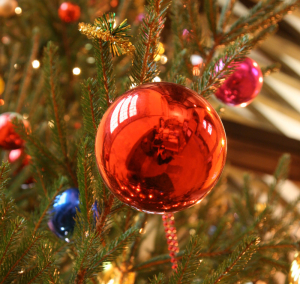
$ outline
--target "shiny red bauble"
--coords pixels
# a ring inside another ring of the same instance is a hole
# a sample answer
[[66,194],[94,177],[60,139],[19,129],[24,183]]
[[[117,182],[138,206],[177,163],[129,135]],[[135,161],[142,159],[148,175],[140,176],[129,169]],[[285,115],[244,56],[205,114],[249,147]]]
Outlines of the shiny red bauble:
[[12,121],[23,121],[24,126],[28,131],[29,129],[29,123],[27,120],[23,120],[22,116],[19,114],[11,112],[7,112],[0,115],[0,147],[6,150],[18,149],[24,146],[25,141],[17,134],[15,130],[15,126]]
[[211,105],[193,91],[183,86],[174,83],[160,82],[146,84],[130,90],[116,100],[105,113],[98,128],[95,144],[95,153],[99,170],[106,184],[117,198],[131,207],[148,213],[163,214],[167,212],[176,212],[192,206],[204,198],[214,186],[220,177],[226,158],[227,145],[225,132],[221,120]]
[[59,16],[62,21],[67,22],[67,23],[76,21],[80,18],[81,12],[80,7],[77,5],[70,2],[65,2],[61,4],[58,11]]
[[244,107],[251,103],[254,99],[259,93],[262,87],[263,82],[263,78],[261,70],[256,62],[250,58],[246,58],[243,62],[237,64],[237,67],[231,76],[227,79],[225,81],[215,94],[217,98],[227,105],[232,106],[239,106]]

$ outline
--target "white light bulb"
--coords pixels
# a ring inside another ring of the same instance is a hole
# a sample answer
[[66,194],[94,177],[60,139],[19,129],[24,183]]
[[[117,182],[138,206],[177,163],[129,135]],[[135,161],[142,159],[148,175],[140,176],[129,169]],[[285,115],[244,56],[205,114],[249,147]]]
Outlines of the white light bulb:
[[16,7],[15,9],[15,13],[19,15],[20,14],[22,13],[22,9],[20,7]]
[[191,55],[190,60],[193,66],[194,65],[199,65],[203,63],[203,58],[201,56],[197,55]]
[[33,62],[32,60],[32,66],[34,69],[38,69],[40,66],[40,62],[38,60],[34,60]]
[[73,74],[75,75],[79,75],[81,73],[81,69],[79,67],[75,67],[74,69],[73,67]]

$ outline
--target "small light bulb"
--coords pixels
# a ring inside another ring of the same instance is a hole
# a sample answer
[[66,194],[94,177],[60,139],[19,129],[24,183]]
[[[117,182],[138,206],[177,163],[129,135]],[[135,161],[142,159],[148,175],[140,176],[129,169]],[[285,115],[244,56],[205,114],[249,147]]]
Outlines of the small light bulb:
[[48,121],[48,126],[51,128],[55,127],[54,126],[54,122],[52,121]]
[[153,82],[161,82],[161,78],[157,76],[153,79]]
[[113,266],[111,262],[103,262],[103,267],[105,271],[110,270]]
[[160,59],[161,63],[162,64],[166,64],[168,60],[167,56],[163,55],[162,55]]
[[33,62],[32,60],[32,66],[34,69],[38,69],[40,66],[40,62],[38,60],[34,60]]
[[22,13],[22,9],[20,7],[16,7],[15,9],[15,13],[19,15],[20,14]]
[[154,61],[156,61],[156,62],[160,60],[161,58],[162,57],[158,54],[154,57]]
[[87,61],[87,63],[91,64],[95,63],[95,58],[93,57],[88,57],[86,61]]
[[194,54],[196,55],[191,55],[190,60],[193,66],[194,65],[199,65],[203,63],[203,58],[201,56]]
[[91,45],[93,44],[88,43],[86,44],[85,45],[85,49],[90,50],[91,50],[93,46]]
[[161,56],[165,51],[163,43],[160,42],[158,48],[158,52]]
[[79,75],[81,73],[81,69],[79,67],[75,67],[74,69],[73,67],[73,74],[75,75]]
[[246,107],[247,105],[247,103],[243,103],[239,106],[242,107]]
[[200,74],[200,69],[197,67],[193,67],[193,75],[195,76],[199,76]]

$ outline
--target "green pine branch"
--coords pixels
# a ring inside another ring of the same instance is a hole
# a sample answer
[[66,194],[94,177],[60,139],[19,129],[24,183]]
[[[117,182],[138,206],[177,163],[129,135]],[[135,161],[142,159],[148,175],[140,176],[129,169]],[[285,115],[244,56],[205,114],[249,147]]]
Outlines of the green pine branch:
[[248,53],[252,47],[251,41],[248,36],[244,36],[244,37],[237,39],[233,44],[226,47],[221,55],[216,58],[207,65],[202,75],[202,76],[196,78],[193,83],[191,87],[194,90],[201,96],[203,96],[207,98],[215,92],[220,85],[221,85],[225,78],[233,72],[235,67],[232,63],[235,63],[243,60],[243,59]]
[[234,251],[217,269],[212,275],[209,275],[204,279],[203,284],[229,283],[232,283],[231,277],[232,277],[239,273],[244,268],[251,258],[253,254],[256,250],[259,242],[256,237],[250,235],[245,237]]
[[67,173],[70,177],[76,187],[77,185],[77,180],[74,172],[71,165],[68,153],[66,124],[64,120],[65,110],[65,103],[60,92],[58,79],[59,77],[59,73],[56,53],[57,55],[58,48],[50,42],[45,50],[44,64],[45,86],[46,91],[48,98],[48,118],[51,124],[52,138],[58,154],[65,166]]
[[107,105],[105,97],[99,94],[98,81],[90,78],[85,81],[82,85],[82,91],[81,104],[83,115],[83,119],[84,127],[85,131],[89,134],[92,139],[96,136],[97,129],[104,111],[107,107]]
[[30,230],[28,230],[24,225],[23,231],[26,236],[22,238],[21,242],[19,242],[19,247],[15,250],[10,252],[9,257],[6,257],[3,262],[0,269],[0,284],[9,283],[14,280],[20,277],[20,271],[22,271],[22,268],[35,261],[35,255],[39,249],[40,244],[44,237],[43,235],[39,235],[37,234],[33,237]]
[[30,56],[29,57],[27,63],[26,68],[21,86],[20,92],[18,98],[17,107],[16,105],[15,112],[20,113],[24,105],[25,100],[28,96],[29,88],[32,80],[33,72],[32,62],[37,58],[37,56],[39,49],[39,41],[40,37],[39,30],[35,28],[33,38],[33,45]]
[[214,38],[218,37],[217,36],[217,1],[215,0],[205,0],[204,2],[206,15],[209,25],[209,27],[212,33]]
[[244,187],[243,185],[244,194],[246,202],[246,207],[249,213],[252,217],[255,215],[255,210],[254,206],[255,202],[253,197],[250,192],[250,176],[247,174],[245,174],[244,177]]
[[[42,223],[46,218],[49,213],[49,211],[57,195],[62,189],[63,187],[66,183],[66,180],[63,176],[61,179],[55,180],[51,188],[52,189],[48,188],[47,191],[49,198],[50,199],[43,199],[37,211],[36,210],[36,215],[38,218],[36,222],[35,223],[34,229],[32,234],[35,235],[37,231],[40,227]],[[31,222],[35,222],[35,218],[31,218]]]
[[138,35],[138,41],[135,46],[136,49],[134,55],[133,61],[133,65],[130,72],[131,84],[134,86],[136,86],[150,82],[159,74],[157,64],[154,60],[155,56],[158,54],[158,50],[160,35],[164,26],[165,18],[166,14],[169,4],[166,0],[149,0],[148,4],[146,7],[146,14],[144,19],[140,27]]
[[50,244],[46,242],[46,244],[41,245],[39,250],[37,250],[37,256],[36,254],[37,264],[33,267],[28,269],[24,269],[24,273],[20,273],[19,283],[30,284],[35,283],[39,283],[43,280],[43,283],[53,283],[55,282],[51,282],[51,275],[53,275],[55,270],[55,261],[54,256],[52,252],[52,248]]
[[103,248],[99,249],[100,245],[100,241],[98,237],[94,234],[85,238],[79,248],[77,248],[78,252],[78,255],[75,262],[73,274],[73,278],[75,275],[75,283],[84,283],[88,279],[92,277],[96,273],[100,272],[104,269],[103,262],[111,262],[115,260],[126,248],[131,241],[137,236],[138,232],[137,228],[131,228],[128,230],[115,240],[108,244]]
[[183,24],[190,28],[187,28],[190,34],[188,38],[190,39],[186,41],[190,44],[188,45],[193,49],[193,53],[194,51],[199,52],[201,56],[205,56],[205,52],[206,46],[205,40],[203,36],[202,28],[202,24],[200,18],[199,11],[200,9],[199,4],[197,1],[193,1],[189,0],[185,2],[187,13],[186,21]]
[[[9,251],[10,250],[14,250],[15,246],[18,245],[22,232],[23,234],[24,224],[25,220],[22,218],[17,218],[13,220],[12,220],[8,226],[5,226],[5,230],[1,231],[6,233],[3,234],[0,245],[0,267],[2,264],[4,259]],[[1,214],[1,218],[5,218],[6,217]]]
[[273,175],[274,177],[274,179],[272,183],[270,184],[270,188],[268,192],[268,202],[271,203],[273,198],[274,198],[274,192],[279,182],[284,181],[287,177],[289,169],[291,158],[290,154],[286,154],[282,155],[278,162],[277,166]]
[[151,281],[150,279],[150,284],[164,284],[165,282],[165,277],[163,273],[159,273],[156,277],[156,274]]
[[[183,7],[183,4],[178,0],[174,0],[171,4],[171,11],[170,15],[171,19],[171,27],[173,34],[173,38],[174,54],[173,63],[167,75],[168,81],[174,82],[176,75],[181,74],[185,74],[192,75],[192,71],[190,67],[190,63],[189,58],[195,48],[190,43],[195,44],[194,31],[192,31],[191,22],[188,15]],[[198,40],[201,35],[201,26],[198,22],[198,15],[197,11],[193,11],[193,25],[196,25],[197,31],[200,32]],[[197,39],[196,46],[201,45],[202,42],[199,42]],[[187,34],[185,35],[183,34],[184,30]]]
[[232,25],[227,33],[223,34],[221,42],[223,44],[227,44],[243,34],[257,32],[257,30],[261,31],[269,27],[269,26],[277,24],[282,18],[286,14],[300,4],[298,0],[294,0],[287,2],[275,0],[269,0],[265,2],[261,1],[256,4],[249,12],[247,16],[241,17]]
[[280,70],[281,66],[281,64],[279,63],[275,63],[264,67],[261,67],[261,71],[263,75],[263,76],[267,76],[274,72],[278,72]]
[[200,261],[199,254],[201,250],[200,242],[198,238],[194,237],[192,237],[186,249],[186,251],[181,261],[178,265],[177,271],[173,273],[169,280],[169,284],[187,284],[192,282],[195,276],[196,275],[200,265]]
[[2,163],[0,167],[0,188],[1,192],[0,190],[1,194],[3,189],[4,190],[6,187],[9,180],[8,176],[9,174],[10,169],[9,164],[8,162],[3,162],[2,160]]
[[79,204],[80,211],[84,219],[84,221],[88,226],[89,230],[93,229],[92,228],[93,216],[92,206],[94,201],[93,198],[93,176],[92,169],[95,165],[94,163],[94,159],[93,155],[94,151],[93,147],[94,143],[87,138],[79,145],[78,162],[78,168],[77,172],[79,189],[80,195],[80,206]]
[[221,11],[218,23],[218,33],[223,33],[230,20],[232,15],[232,11],[235,3],[236,3],[236,0],[226,0],[226,1],[221,10]]

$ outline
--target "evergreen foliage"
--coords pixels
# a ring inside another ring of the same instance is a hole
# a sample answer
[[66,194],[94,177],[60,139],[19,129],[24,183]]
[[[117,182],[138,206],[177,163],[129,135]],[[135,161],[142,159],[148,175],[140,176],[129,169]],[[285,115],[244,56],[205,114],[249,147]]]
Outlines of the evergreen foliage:
[[[31,132],[26,132],[22,124],[15,125],[17,131],[26,142],[26,150],[32,158],[31,170],[36,183],[25,193],[20,190],[20,185],[27,175],[9,181],[10,174],[8,163],[2,163],[0,171],[0,283],[102,283],[107,275],[105,265],[109,262],[120,275],[120,283],[133,272],[135,276],[135,283],[169,284],[190,283],[244,283],[248,281],[269,280],[271,284],[274,269],[286,273],[289,267],[288,253],[299,248],[299,244],[289,232],[292,225],[298,223],[300,215],[297,209],[300,198],[289,203],[283,200],[278,190],[287,176],[290,158],[287,154],[280,159],[271,184],[259,183],[259,192],[253,188],[253,180],[251,174],[245,174],[238,191],[225,173],[212,192],[200,204],[176,215],[176,225],[181,228],[179,242],[181,250],[177,255],[178,269],[170,273],[171,265],[160,217],[137,212],[123,205],[107,189],[97,169],[94,154],[95,135],[103,114],[114,100],[121,94],[120,90],[126,83],[128,88],[151,82],[159,75],[159,64],[156,60],[160,38],[170,10],[174,57],[170,68],[163,74],[167,80],[192,88],[202,97],[209,98],[229,75],[234,71],[235,63],[240,61],[261,41],[277,29],[277,22],[289,11],[298,5],[297,1],[285,2],[274,0],[259,2],[251,9],[248,16],[235,20],[232,12],[235,0],[226,0],[222,8],[218,8],[218,2],[205,0],[203,14],[198,1],[181,1],[149,0],[135,40],[135,48],[132,58],[130,54],[129,27],[126,21],[114,26],[117,19],[113,13],[104,15],[96,20],[94,26],[88,25],[84,28],[91,29],[92,41],[96,63],[92,78],[85,79],[81,86],[81,104],[83,128],[74,134],[68,121],[73,119],[72,115],[79,119],[77,97],[78,91],[71,81],[70,67],[75,60],[79,43],[87,40],[78,33],[73,38],[67,36],[68,32],[73,35],[75,24],[56,26],[57,15],[44,7],[55,5],[50,1],[30,1],[26,5],[33,9],[33,3],[43,12],[36,16],[36,23],[40,23],[40,30],[24,32],[24,41],[31,50],[23,51],[19,43],[6,53],[12,58],[7,67],[7,83],[3,98],[7,101],[5,111],[22,111],[28,101],[34,104],[30,111]],[[59,239],[50,232],[47,225],[53,203],[57,195],[71,187],[78,187],[80,194],[80,203],[76,215],[76,225],[69,244]],[[40,47],[52,37],[58,44],[48,43],[44,53],[43,76],[35,74],[30,64],[37,55]],[[193,73],[188,57],[196,51],[203,57],[204,62],[197,75]],[[16,80],[16,74],[21,74],[12,66],[20,55],[28,57],[21,71],[23,75]],[[124,0],[118,8],[121,21],[132,5],[129,0]],[[132,66],[122,73],[119,66],[123,60],[132,61]],[[91,11],[87,8],[82,14],[85,20],[90,21]],[[265,74],[274,71],[278,66],[269,66],[264,69]],[[142,248],[148,241],[153,243],[148,249]],[[262,202],[260,198],[264,192],[268,201]],[[30,23],[34,22],[34,18],[24,18]],[[69,86],[65,85],[64,78],[68,79]],[[140,252],[148,253],[146,259]],[[14,85],[21,85],[15,92]],[[28,15],[32,16],[36,10],[32,10]],[[119,40],[116,45],[111,39]],[[11,30],[12,37],[17,31]],[[279,207],[282,213],[276,214]]]

